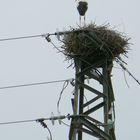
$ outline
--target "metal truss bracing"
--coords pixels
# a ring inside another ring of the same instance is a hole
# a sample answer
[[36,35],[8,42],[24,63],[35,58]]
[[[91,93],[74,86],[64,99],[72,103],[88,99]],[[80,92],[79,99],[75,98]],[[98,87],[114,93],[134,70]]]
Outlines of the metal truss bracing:
[[[111,73],[113,65],[111,60],[106,59],[97,61],[97,62],[90,64],[76,57],[75,62],[76,73],[75,84],[75,88],[74,97],[72,101],[73,110],[75,117],[73,117],[71,121],[71,125],[69,135],[69,140],[82,140],[83,138],[83,133],[89,134],[97,139],[102,140],[116,140],[114,131],[115,123],[114,99],[114,95],[111,80]],[[92,85],[87,82],[88,78],[89,82],[93,81],[98,82],[101,86],[101,90],[95,88],[93,84]],[[99,112],[102,117],[99,119],[98,115],[93,115],[97,112]],[[85,98],[88,93],[90,99],[86,100]]]

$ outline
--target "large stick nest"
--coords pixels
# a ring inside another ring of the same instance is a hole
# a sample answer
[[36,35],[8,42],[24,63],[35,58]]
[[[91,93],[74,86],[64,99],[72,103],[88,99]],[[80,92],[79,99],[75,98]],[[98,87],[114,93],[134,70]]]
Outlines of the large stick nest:
[[92,63],[98,60],[106,58],[109,59],[114,59],[122,54],[126,55],[128,48],[129,43],[128,42],[129,39],[127,37],[120,33],[116,31],[109,28],[109,25],[96,26],[95,24],[90,24],[90,25],[82,27],[80,27],[76,29],[72,29],[71,28],[70,33],[64,35],[63,39],[64,45],[61,47],[64,49],[65,53],[69,59],[72,59],[76,57],[82,58],[90,63]]

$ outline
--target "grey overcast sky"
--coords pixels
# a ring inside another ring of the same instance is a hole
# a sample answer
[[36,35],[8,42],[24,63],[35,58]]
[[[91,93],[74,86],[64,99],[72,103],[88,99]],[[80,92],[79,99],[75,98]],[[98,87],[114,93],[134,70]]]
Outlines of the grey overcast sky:
[[[35,38],[31,39],[27,39],[11,41],[0,42],[0,87],[14,85],[38,82],[66,79],[74,77],[74,69],[71,68],[67,69],[70,63],[66,62],[63,54],[57,53],[57,50],[43,38]],[[76,9],[76,4],[74,0],[49,0],[0,0],[0,38],[4,38],[13,37],[55,32],[58,27],[59,31],[72,27],[76,27],[79,22],[79,16]],[[140,79],[140,65],[139,61],[140,55],[140,44],[139,40],[140,22],[140,0],[88,0],[89,8],[86,17],[86,23],[95,22],[99,25],[108,22],[119,31],[124,32],[130,37],[133,38],[129,41],[134,45],[130,45],[130,51],[128,54],[129,58],[125,59],[128,64],[128,69],[134,74],[137,79]],[[34,119],[42,117],[50,117],[52,111],[57,116],[57,110],[56,105],[63,83],[56,83],[54,84],[44,85],[0,90],[0,122],[14,121],[19,120]],[[127,88],[122,71],[118,69],[113,69],[113,83],[116,99],[115,103],[116,107],[116,136],[118,140],[131,140],[140,138],[140,113],[139,109],[140,105],[139,98],[140,100],[140,87],[127,73],[126,76],[127,80],[131,88]],[[46,140],[49,133],[38,124],[34,122],[32,123],[6,125],[0,125],[0,140]],[[54,126],[49,122],[47,122],[48,126],[51,130],[54,140],[63,139],[68,139],[68,127],[63,125],[59,125],[57,121]],[[66,114],[71,113],[71,100],[73,87],[69,85],[63,96],[60,106],[61,113]],[[52,41],[59,47],[60,44],[55,37],[51,37]],[[89,137],[85,139],[90,140],[95,138]]]

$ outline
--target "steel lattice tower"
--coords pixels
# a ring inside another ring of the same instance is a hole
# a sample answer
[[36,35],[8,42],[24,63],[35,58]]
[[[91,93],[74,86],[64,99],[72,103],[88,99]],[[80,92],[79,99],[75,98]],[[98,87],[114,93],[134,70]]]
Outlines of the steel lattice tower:
[[[83,133],[86,133],[100,140],[116,140],[115,136],[114,127],[115,114],[114,107],[114,96],[111,79],[111,73],[113,65],[113,60],[112,60],[105,58],[92,63],[92,64],[78,57],[74,59],[75,65],[76,74],[75,77],[75,88],[74,97],[72,101],[73,110],[75,117],[73,117],[71,121],[71,125],[69,135],[69,140],[82,140],[83,138]],[[85,82],[87,78],[88,76],[89,81],[93,80],[100,83],[101,87],[102,87],[102,91],[97,90],[94,86],[95,85],[88,84]],[[94,116],[95,112],[96,112],[99,111],[102,115],[103,120],[100,120]],[[87,102],[84,97],[90,92],[91,95],[89,100]],[[91,107],[87,109],[88,106],[93,106]]]

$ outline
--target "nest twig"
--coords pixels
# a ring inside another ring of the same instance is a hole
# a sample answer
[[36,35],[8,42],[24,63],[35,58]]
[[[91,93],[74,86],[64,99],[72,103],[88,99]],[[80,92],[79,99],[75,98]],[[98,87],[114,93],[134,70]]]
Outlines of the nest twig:
[[91,63],[104,58],[111,59],[115,59],[115,58],[120,56],[120,54],[126,54],[128,50],[128,46],[129,44],[128,42],[129,38],[114,30],[109,29],[109,26],[107,25],[97,26],[94,24],[90,24],[90,25],[82,27],[80,27],[76,29],[72,29],[71,32],[71,33],[65,35],[63,38],[64,45],[62,47],[67,55],[68,59],[73,59],[75,55],[76,56],[85,60]]

